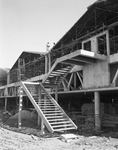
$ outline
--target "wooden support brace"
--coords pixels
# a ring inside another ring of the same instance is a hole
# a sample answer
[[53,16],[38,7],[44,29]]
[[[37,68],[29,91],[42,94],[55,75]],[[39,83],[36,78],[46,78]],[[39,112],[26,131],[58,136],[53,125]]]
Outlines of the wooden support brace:
[[[64,80],[67,84],[68,86],[69,83],[65,77]],[[72,88],[71,84],[70,87],[71,88]],[[68,87],[67,85],[67,89],[68,91]]]
[[73,78],[73,74],[72,72],[68,85],[68,89],[69,89]]
[[81,83],[82,86],[83,84],[82,78],[81,78],[79,73],[77,71],[77,75]]
[[64,91],[67,91],[67,87],[64,81],[63,79],[62,84],[64,88]]
[[118,68],[116,72],[116,73],[112,82],[114,85],[115,86],[116,81],[118,77]]
[[76,89],[76,84],[77,82],[76,77],[76,73],[74,73],[74,89]]

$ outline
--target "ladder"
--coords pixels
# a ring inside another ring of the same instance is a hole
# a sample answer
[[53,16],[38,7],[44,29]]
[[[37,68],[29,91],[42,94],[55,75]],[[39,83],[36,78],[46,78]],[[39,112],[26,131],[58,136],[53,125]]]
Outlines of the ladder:
[[29,98],[33,105],[37,111],[39,115],[43,121],[45,125],[50,132],[61,132],[63,131],[77,129],[77,127],[74,123],[68,116],[60,106],[50,94],[49,94],[41,83],[25,82],[21,82],[21,85],[26,94]]

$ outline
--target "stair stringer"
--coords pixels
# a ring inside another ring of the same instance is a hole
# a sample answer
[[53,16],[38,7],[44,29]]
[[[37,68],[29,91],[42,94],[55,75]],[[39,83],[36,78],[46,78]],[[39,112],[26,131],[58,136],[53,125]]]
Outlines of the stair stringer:
[[[48,129],[51,133],[54,132],[53,129],[50,124],[41,110],[39,106],[38,106],[30,92],[29,92],[27,88],[23,82],[21,82],[21,85],[23,89],[27,95],[33,105],[41,118]],[[37,85],[35,84],[39,85],[39,83],[33,83],[33,84]],[[29,83],[27,82],[26,82],[27,84]],[[30,84],[31,84],[31,83],[30,82]]]

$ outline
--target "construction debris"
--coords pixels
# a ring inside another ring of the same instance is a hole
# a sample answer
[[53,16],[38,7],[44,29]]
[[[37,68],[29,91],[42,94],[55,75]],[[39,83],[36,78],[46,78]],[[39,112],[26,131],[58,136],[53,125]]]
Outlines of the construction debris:
[[77,139],[79,137],[74,134],[62,134],[60,137],[61,140],[67,142],[69,142],[73,139]]

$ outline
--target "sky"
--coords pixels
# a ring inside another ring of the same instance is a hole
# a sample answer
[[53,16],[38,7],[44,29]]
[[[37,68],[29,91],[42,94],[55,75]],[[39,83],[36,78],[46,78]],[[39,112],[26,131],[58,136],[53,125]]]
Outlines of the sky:
[[0,68],[11,68],[18,58],[23,51],[45,52],[46,50],[46,45],[48,41],[50,44],[50,49],[53,45],[53,43],[57,43],[63,36],[77,21],[87,10],[87,7],[96,1],[97,0],[0,0]]

